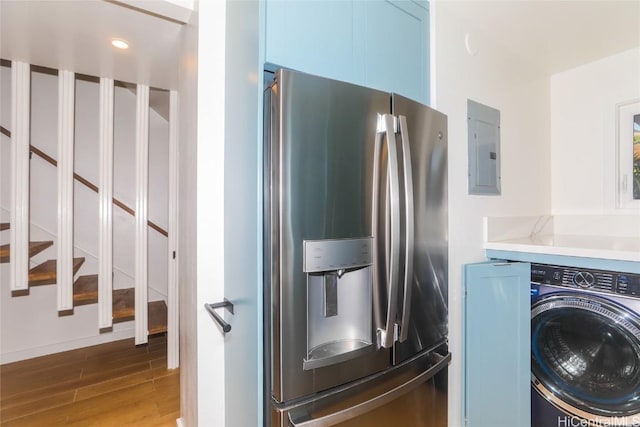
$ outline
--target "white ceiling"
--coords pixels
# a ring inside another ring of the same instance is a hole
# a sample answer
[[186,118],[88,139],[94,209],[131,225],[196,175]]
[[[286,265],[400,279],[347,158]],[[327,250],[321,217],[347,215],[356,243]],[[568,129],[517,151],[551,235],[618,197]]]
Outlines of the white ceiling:
[[640,0],[609,0],[561,1],[557,0],[499,1],[472,0],[464,1],[441,0],[442,6],[450,9],[465,22],[474,27],[487,41],[487,45],[505,49],[551,75],[607,56],[640,46]]
[[[148,13],[143,13],[132,8],[136,2],[110,2],[99,0],[32,1],[0,0],[0,55],[3,59],[18,60],[36,65],[68,70],[99,77],[110,77],[124,82],[141,83],[164,89],[177,89],[181,23]],[[110,42],[114,37],[129,41],[130,49],[119,50],[112,47]],[[149,5],[164,5],[175,6],[166,1],[150,0],[142,3]],[[119,3],[128,3],[127,8]]]
[[[111,77],[121,81],[148,84],[156,88],[173,89],[178,88],[178,64],[181,27],[193,7],[193,0],[79,0],[33,1],[0,0],[0,57],[60,69],[67,69],[90,75]],[[640,0],[607,1],[509,0],[497,1],[475,0],[462,1],[438,0],[472,25],[497,48],[508,49],[525,60],[551,74],[635,47],[640,46]],[[117,51],[108,42],[113,38],[122,38],[130,42],[131,47],[126,51]],[[158,15],[171,15],[167,10],[180,11],[166,20]],[[146,9],[149,13],[143,13],[135,7]]]

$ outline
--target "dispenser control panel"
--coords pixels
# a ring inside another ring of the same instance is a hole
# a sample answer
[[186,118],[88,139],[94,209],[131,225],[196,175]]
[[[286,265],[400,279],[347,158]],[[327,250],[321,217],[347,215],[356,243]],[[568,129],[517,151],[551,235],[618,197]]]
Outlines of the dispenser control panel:
[[304,240],[303,271],[307,273],[328,271],[368,266],[373,263],[373,237],[364,237],[366,238],[344,239],[310,240]]

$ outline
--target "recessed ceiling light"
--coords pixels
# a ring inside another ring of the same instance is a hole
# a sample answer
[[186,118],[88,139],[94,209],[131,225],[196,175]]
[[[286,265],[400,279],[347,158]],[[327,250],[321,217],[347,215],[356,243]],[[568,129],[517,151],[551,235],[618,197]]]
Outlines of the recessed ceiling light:
[[115,47],[119,49],[127,49],[129,46],[128,42],[125,41],[121,39],[113,39],[111,42],[111,44]]

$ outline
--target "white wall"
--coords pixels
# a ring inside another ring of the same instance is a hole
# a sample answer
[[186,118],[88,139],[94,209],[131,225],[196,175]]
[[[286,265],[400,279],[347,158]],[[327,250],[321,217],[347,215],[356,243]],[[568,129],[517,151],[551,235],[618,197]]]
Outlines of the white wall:
[[616,104],[640,99],[640,47],[611,56],[553,75],[550,82],[551,92],[551,134],[552,214],[557,215],[594,214],[605,215],[632,213],[640,215],[638,211],[616,209],[616,193],[617,189],[616,162]]
[[[466,2],[436,2],[431,4],[433,32],[432,75],[435,80],[434,107],[448,116],[449,146],[449,324],[450,350],[453,356],[449,371],[449,426],[462,426],[461,377],[461,318],[462,310],[461,287],[462,264],[483,261],[482,217],[487,216],[511,216],[547,214],[550,210],[549,77],[503,49],[473,24],[475,17],[465,10]],[[501,113],[502,196],[469,196],[467,188],[467,98],[498,109]],[[474,56],[465,50],[465,34],[472,32],[472,45],[478,50]],[[486,7],[499,7],[499,2],[486,3]]]
[[[2,315],[0,356],[3,363],[132,336],[133,332],[132,321],[114,326],[114,332],[100,334],[98,330],[97,305],[77,307],[74,316],[57,317],[55,285],[32,288],[29,296],[17,298],[11,296],[9,289],[8,264],[1,264],[2,278]],[[34,154],[31,163],[30,202],[31,240],[54,240],[54,245],[31,259],[31,266],[56,257],[57,203],[57,169]],[[134,167],[135,95],[128,89],[117,87],[115,100],[114,195],[130,207],[135,207]],[[94,184],[99,185],[98,140],[99,94],[98,83],[76,80],[76,108],[75,171]],[[32,71],[31,94],[31,144],[53,157],[57,158],[57,76]],[[168,123],[151,109],[150,120],[149,216],[151,220],[166,229],[168,220],[167,177],[168,153]],[[98,240],[98,195],[76,181],[74,187],[74,256],[82,256],[86,259],[78,274],[95,274],[97,270]],[[114,210],[114,288],[133,287],[134,281],[134,218],[117,207]],[[167,299],[167,239],[152,229],[149,234],[149,260],[150,300]],[[7,217],[10,206],[10,139],[2,136],[2,173],[0,205]],[[2,96],[1,125],[10,130],[11,102],[10,96]],[[3,94],[10,94],[11,70],[7,67],[0,67],[0,82]],[[0,242],[8,243],[9,233],[3,232]]]
[[[10,184],[11,174],[11,139],[4,134],[0,134],[0,206],[8,206],[11,198],[11,188]],[[10,130],[11,116],[11,71],[6,67],[0,66],[0,125]],[[10,222],[10,213],[7,211],[0,210],[0,222]],[[8,231],[0,232],[0,242],[3,244],[9,242],[9,238]]]

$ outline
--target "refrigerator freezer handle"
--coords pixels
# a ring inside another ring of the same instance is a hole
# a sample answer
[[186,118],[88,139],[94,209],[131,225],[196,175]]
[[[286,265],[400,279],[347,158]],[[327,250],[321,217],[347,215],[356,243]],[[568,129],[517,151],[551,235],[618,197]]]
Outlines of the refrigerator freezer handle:
[[408,336],[411,304],[413,272],[414,250],[414,206],[411,156],[407,122],[405,116],[400,115],[399,120],[403,158],[404,171],[405,207],[405,231],[406,235],[405,240],[405,264],[404,293],[402,315],[400,329],[399,341],[404,342]]
[[296,417],[296,409],[292,410],[288,413],[289,423],[295,427],[328,427],[351,419],[371,411],[392,401],[406,393],[414,389],[431,378],[445,367],[451,359],[451,353],[447,353],[445,356],[437,355],[439,359],[432,367],[408,381],[382,394],[351,407],[314,419],[307,419],[306,412],[303,407],[299,409]]
[[376,284],[381,287],[384,282],[388,287],[388,300],[386,322],[384,329],[377,329],[379,347],[388,348],[392,347],[396,336],[396,324],[399,261],[400,233],[400,203],[397,146],[395,134],[396,124],[396,118],[390,114],[379,115],[378,130],[374,158],[374,185],[373,212],[374,220],[372,221],[373,235],[376,241],[374,250],[376,254],[375,262],[380,262],[377,253],[377,248],[380,243],[378,236],[377,194],[380,182],[380,170],[379,166],[381,146],[380,132],[386,134],[388,165],[389,190],[390,194],[389,201],[391,206],[390,213],[391,232],[390,261],[388,272],[389,277],[382,280],[379,276]]

